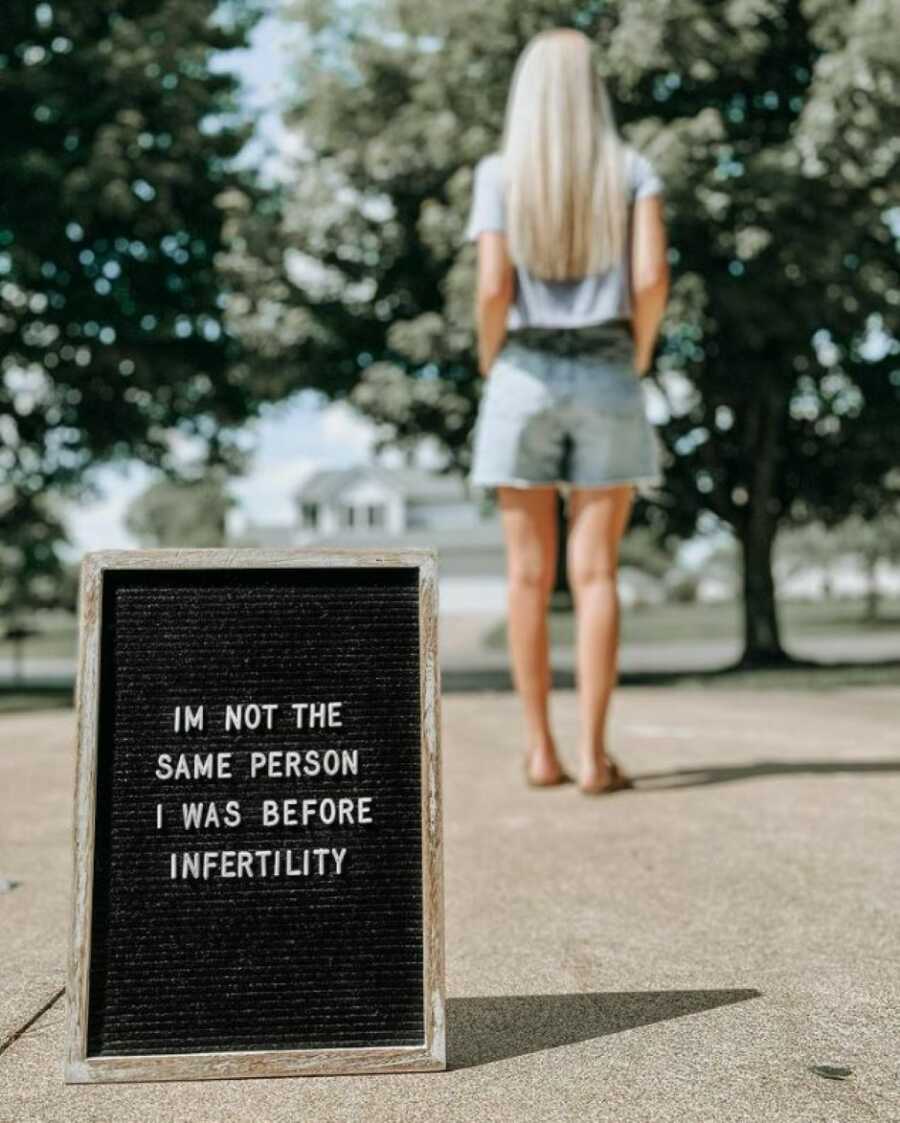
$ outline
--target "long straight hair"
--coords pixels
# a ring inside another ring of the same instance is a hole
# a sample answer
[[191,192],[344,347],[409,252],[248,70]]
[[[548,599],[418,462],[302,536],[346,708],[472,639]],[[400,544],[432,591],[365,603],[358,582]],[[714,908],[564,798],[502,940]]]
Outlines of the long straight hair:
[[511,259],[539,278],[555,281],[572,280],[610,268],[621,259],[625,246],[627,218],[622,144],[617,131],[606,86],[597,69],[589,38],[576,30],[556,29],[536,34],[519,57],[508,96],[502,150],[506,189],[508,243]]

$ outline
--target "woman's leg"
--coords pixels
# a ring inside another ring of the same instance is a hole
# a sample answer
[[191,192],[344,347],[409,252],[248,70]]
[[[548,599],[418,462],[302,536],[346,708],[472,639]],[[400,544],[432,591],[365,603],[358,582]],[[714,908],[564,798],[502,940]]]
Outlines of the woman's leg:
[[606,781],[605,734],[610,695],[617,679],[619,623],[617,576],[619,542],[628,524],[635,487],[627,485],[607,488],[572,488],[569,501],[569,528],[567,550],[567,570],[576,610],[576,655],[580,727],[579,754],[582,786],[602,786]]
[[557,550],[556,489],[552,487],[503,487],[498,487],[498,498],[507,551],[508,607],[508,633],[513,679],[524,706],[530,776],[537,782],[550,782],[559,777],[561,771],[549,722],[549,695],[551,683],[548,643],[547,609],[555,578]]

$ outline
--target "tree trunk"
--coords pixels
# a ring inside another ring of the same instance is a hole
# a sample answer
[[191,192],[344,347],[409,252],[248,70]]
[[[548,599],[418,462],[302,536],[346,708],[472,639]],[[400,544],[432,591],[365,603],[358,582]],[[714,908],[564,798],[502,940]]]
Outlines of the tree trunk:
[[744,529],[741,538],[743,573],[743,605],[744,649],[740,662],[742,666],[764,666],[786,662],[788,658],[781,643],[772,564],[772,553],[775,536],[775,525],[770,522],[750,519]]
[[20,685],[24,680],[24,638],[22,635],[14,636],[12,647],[13,651],[13,681],[16,685]]
[[747,440],[753,463],[749,500],[745,518],[738,529],[742,547],[743,581],[744,647],[740,662],[741,666],[764,666],[788,662],[788,657],[781,644],[773,571],[773,549],[780,514],[776,494],[779,435],[783,428],[783,417],[786,401],[783,389],[769,381],[761,384],[747,418]]
[[878,557],[869,557],[866,561],[867,584],[865,602],[865,622],[872,624],[878,620],[880,604],[880,593],[878,579]]

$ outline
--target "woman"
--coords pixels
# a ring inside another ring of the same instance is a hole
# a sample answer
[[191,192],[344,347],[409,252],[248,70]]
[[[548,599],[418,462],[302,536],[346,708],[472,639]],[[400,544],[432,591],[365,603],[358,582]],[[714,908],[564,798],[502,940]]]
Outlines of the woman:
[[639,378],[649,369],[668,293],[668,274],[661,183],[649,161],[620,140],[588,38],[574,30],[551,30],[535,36],[518,61],[508,100],[502,150],[482,159],[476,169],[467,238],[478,242],[477,319],[479,370],[487,379],[475,426],[470,483],[497,492],[507,549],[509,639],[514,681],[523,703],[528,735],[525,766],[528,782],[544,786],[570,779],[560,765],[549,719],[550,679],[547,612],[556,570],[556,487],[565,495],[568,523],[567,568],[576,611],[576,657],[579,700],[579,788],[588,795],[614,791],[632,784],[606,751],[606,717],[617,672],[618,630],[617,566],[619,541],[627,525],[637,483],[659,481],[658,451]]

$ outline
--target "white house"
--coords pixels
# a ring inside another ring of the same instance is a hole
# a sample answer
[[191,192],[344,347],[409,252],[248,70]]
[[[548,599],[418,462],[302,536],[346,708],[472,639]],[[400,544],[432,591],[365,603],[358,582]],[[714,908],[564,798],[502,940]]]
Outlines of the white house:
[[318,470],[304,481],[294,495],[298,519],[293,526],[263,525],[250,522],[231,542],[237,546],[294,546],[317,545],[348,546],[424,546],[438,548],[442,576],[452,581],[442,584],[450,604],[456,599],[456,592],[465,588],[464,601],[474,603],[473,581],[482,589],[491,587],[486,599],[493,604],[503,599],[494,587],[506,571],[502,530],[497,513],[484,514],[460,475],[438,474],[416,467],[395,468],[370,464],[346,468]]
[[394,538],[413,531],[457,530],[475,527],[483,523],[478,507],[469,495],[464,480],[456,474],[437,474],[415,467],[391,468],[380,465],[365,465],[341,469],[324,469],[316,472],[297,490],[298,522],[294,541],[298,544],[341,538],[349,543],[369,538]]

